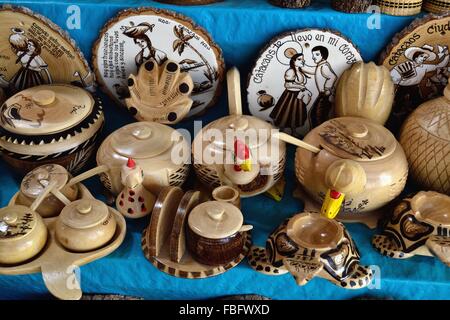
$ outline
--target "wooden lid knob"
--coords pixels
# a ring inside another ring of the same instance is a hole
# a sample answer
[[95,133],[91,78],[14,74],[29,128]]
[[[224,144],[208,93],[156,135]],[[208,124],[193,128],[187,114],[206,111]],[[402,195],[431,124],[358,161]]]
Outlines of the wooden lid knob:
[[236,130],[244,130],[248,128],[249,123],[247,119],[240,117],[236,119],[237,120],[229,124],[229,128]]
[[78,205],[77,206],[76,208],[79,213],[85,215],[85,214],[89,214],[92,210],[92,205],[89,203],[82,203]]
[[32,98],[34,103],[40,106],[46,106],[51,104],[55,101],[56,97],[55,92],[50,90],[40,90],[33,94]]
[[150,128],[146,127],[141,127],[143,128],[136,129],[132,134],[136,139],[143,140],[147,139],[152,135],[152,131]]
[[3,216],[2,220],[8,224],[9,225],[15,225],[18,219],[18,215],[14,212],[10,212]]
[[225,212],[226,211],[222,208],[218,207],[211,207],[207,209],[207,213],[209,217],[216,221],[218,221],[222,220],[223,215]]
[[347,128],[350,133],[352,137],[357,138],[364,138],[368,133],[368,127],[361,123],[350,123]]

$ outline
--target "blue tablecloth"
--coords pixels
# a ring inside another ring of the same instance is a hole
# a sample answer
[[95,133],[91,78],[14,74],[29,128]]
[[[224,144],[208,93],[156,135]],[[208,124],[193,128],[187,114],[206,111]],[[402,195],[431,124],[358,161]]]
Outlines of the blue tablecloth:
[[[254,272],[245,262],[222,275],[208,279],[192,280],[174,278],[157,270],[143,256],[140,244],[141,232],[148,222],[148,217],[137,221],[128,221],[128,233],[122,246],[112,254],[81,268],[81,283],[84,293],[113,293],[131,295],[152,299],[202,299],[234,294],[260,294],[275,299],[346,299],[362,295],[403,299],[450,299],[450,269],[435,259],[424,257],[416,257],[406,260],[395,260],[381,256],[371,247],[370,240],[373,232],[361,224],[347,225],[362,254],[362,262],[367,265],[377,265],[381,271],[380,289],[344,290],[322,279],[315,279],[303,287],[298,287],[291,276],[270,277]],[[360,49],[365,61],[376,60],[379,53],[396,33],[409,24],[416,17],[401,17],[381,16],[381,29],[368,30],[367,25],[368,14],[358,14],[350,15],[334,11],[324,1],[314,1],[312,6],[303,10],[288,10],[271,6],[264,0],[231,0],[207,6],[176,6],[166,5],[147,0],[69,1],[30,0],[26,1],[0,1],[0,3],[20,4],[46,16],[66,30],[67,11],[68,5],[78,5],[81,10],[81,30],[67,30],[77,42],[86,56],[90,59],[92,46],[102,26],[120,10],[128,7],[149,6],[173,9],[190,17],[210,32],[214,39],[222,47],[227,66],[238,65],[244,80],[259,51],[271,38],[281,32],[299,28],[314,27],[334,29],[351,38]],[[246,220],[255,226],[253,237],[256,244],[263,245],[268,234],[287,217],[302,210],[302,204],[292,197],[295,182],[293,164],[294,150],[290,148],[286,177],[288,182],[284,199],[280,204],[264,196],[243,200],[243,210]],[[15,276],[0,276],[0,298],[46,298],[48,294],[40,274]],[[20,177],[13,174],[5,165],[0,164],[0,205],[5,205],[18,188]],[[104,135],[133,120],[123,109],[113,104],[105,98],[106,127]],[[206,123],[228,113],[224,95],[216,106],[201,119]],[[101,185],[97,179],[90,179],[87,184],[95,194],[100,195]],[[188,120],[178,126],[192,129],[192,121]]]

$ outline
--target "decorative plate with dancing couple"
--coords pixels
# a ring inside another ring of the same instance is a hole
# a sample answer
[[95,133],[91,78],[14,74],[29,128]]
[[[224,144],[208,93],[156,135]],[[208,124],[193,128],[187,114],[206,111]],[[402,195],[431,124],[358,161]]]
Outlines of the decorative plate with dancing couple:
[[331,117],[333,113],[333,107],[335,88],[340,75],[354,63],[361,60],[360,53],[351,42],[337,33],[327,30],[309,29],[289,32],[272,39],[260,55],[248,79],[248,100],[250,112],[254,115],[271,122],[279,128],[293,135],[302,137],[309,131]]

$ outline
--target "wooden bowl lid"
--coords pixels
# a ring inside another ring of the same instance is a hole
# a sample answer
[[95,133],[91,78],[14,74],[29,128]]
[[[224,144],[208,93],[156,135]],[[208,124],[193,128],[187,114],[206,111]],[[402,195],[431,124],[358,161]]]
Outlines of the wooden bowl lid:
[[236,134],[238,138],[240,134],[245,138],[247,146],[251,149],[257,148],[266,143],[270,138],[271,130],[276,129],[269,123],[256,117],[245,115],[231,115],[219,119],[211,123],[203,129],[203,134],[208,136],[208,130],[214,129],[219,131],[223,134],[220,136],[214,136],[214,139],[210,140],[215,147],[231,150],[233,150],[234,142],[233,136],[231,139],[231,144],[226,145],[227,138],[230,139],[225,135],[229,132]]
[[114,151],[125,157],[130,157],[136,159],[145,159],[154,157],[159,155],[170,149],[174,142],[171,137],[175,130],[165,125],[153,122],[137,122],[125,126],[115,131],[111,137],[111,145]]
[[1,110],[1,125],[9,132],[22,135],[47,135],[57,133],[73,127],[79,124],[92,113],[95,101],[91,95],[85,90],[76,86],[64,85],[43,85],[24,90],[8,99],[3,106]]
[[310,134],[319,136],[320,145],[325,149],[340,158],[358,161],[372,161],[382,159],[392,154],[396,148],[398,144],[393,134],[387,129],[381,125],[371,120],[362,118],[352,117],[342,117],[327,121],[312,131]]
[[192,231],[203,237],[211,239],[220,239],[228,237],[239,231],[243,223],[243,216],[241,211],[236,207],[228,203],[216,201],[208,201],[196,206],[191,212],[188,218],[188,224]]
[[67,170],[60,165],[56,164],[50,164],[46,165],[43,165],[36,168],[26,174],[21,183],[20,190],[24,195],[33,198],[37,198],[45,189],[51,182],[56,181],[56,189],[60,190],[67,183],[69,178],[69,174]]
[[15,240],[23,237],[30,233],[35,227],[37,222],[35,221],[39,218],[36,213],[29,208],[25,206],[21,205],[14,205],[6,207],[0,209],[0,241],[4,241]]
[[304,213],[298,214],[290,219],[287,225],[287,235],[302,247],[316,249],[328,249],[335,248],[343,237],[343,228],[338,222],[333,219],[329,219],[320,215],[319,213],[313,212],[306,212]]
[[[72,84],[91,89],[95,88],[95,80],[86,60],[74,41],[70,38],[68,34],[57,25],[41,15],[34,13],[28,8],[13,6],[0,6],[0,32],[2,36],[0,40],[0,69],[3,76],[2,82],[7,81],[3,84],[8,87],[7,92],[10,95],[32,86],[53,83]],[[28,73],[28,79],[25,72],[28,62],[31,68],[42,68],[41,78],[37,79]],[[31,56],[35,57],[30,61]]]
[[66,206],[61,212],[59,219],[61,219],[61,222],[69,227],[76,229],[84,229],[93,227],[98,225],[104,222],[108,218],[109,212],[108,207],[102,202],[98,200],[94,199],[80,199],[82,200],[77,200]]

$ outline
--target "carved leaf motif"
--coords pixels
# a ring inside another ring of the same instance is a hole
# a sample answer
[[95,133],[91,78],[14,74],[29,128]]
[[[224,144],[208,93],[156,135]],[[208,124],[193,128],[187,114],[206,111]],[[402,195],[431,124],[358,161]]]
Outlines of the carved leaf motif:
[[182,40],[177,39],[177,41],[176,39],[173,43],[173,51],[176,51],[179,47],[183,43]]
[[182,42],[180,46],[178,48],[178,52],[180,56],[181,56],[184,51],[185,47],[184,43]]
[[178,26],[174,26],[173,30],[176,37],[180,39],[183,37],[182,33],[180,31],[177,27]]

